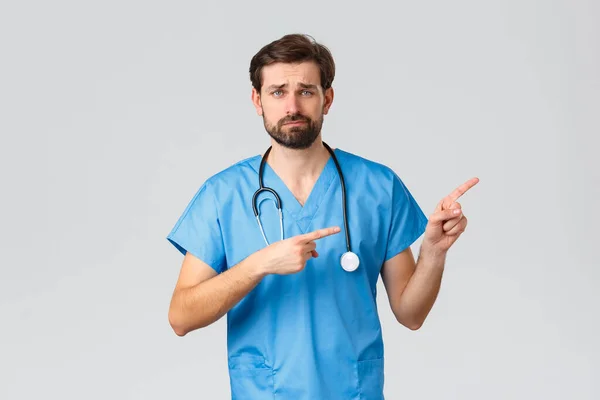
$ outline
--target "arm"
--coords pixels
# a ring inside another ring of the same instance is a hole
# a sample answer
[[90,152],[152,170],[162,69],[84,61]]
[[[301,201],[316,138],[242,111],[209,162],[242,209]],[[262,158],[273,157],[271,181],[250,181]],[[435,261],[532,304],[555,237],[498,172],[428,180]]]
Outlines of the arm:
[[315,240],[341,232],[339,227],[331,227],[317,230],[306,234],[295,236],[285,240],[276,242],[267,247],[252,254],[238,264],[217,275],[216,271],[199,259],[188,252],[185,256],[172,298],[169,309],[169,323],[178,336],[183,336],[192,331],[209,325],[216,321],[226,313],[254,288],[266,276],[270,274],[277,274],[282,275],[296,273],[304,268],[308,259],[312,257],[318,257]]
[[410,247],[399,254],[386,261],[382,269],[382,278],[389,300],[392,311],[398,321],[403,325],[412,330],[416,330],[421,327],[434,304],[440,289],[445,260],[445,255],[437,255],[422,250],[416,264]]
[[221,318],[224,314],[236,304],[258,284],[266,274],[262,268],[257,252],[235,266],[218,275],[211,267],[188,252],[184,258],[178,280],[176,284],[170,304],[168,317],[170,325],[178,336],[183,336],[192,331],[209,325]]
[[385,262],[382,268],[382,279],[386,288],[392,310],[398,321],[410,329],[415,330],[421,327],[435,302],[440,288],[447,252],[465,230],[467,225],[467,219],[464,215],[460,203],[455,201],[478,182],[478,178],[473,178],[457,188],[449,195],[439,202],[426,227],[425,234],[418,260],[415,264],[410,247]]

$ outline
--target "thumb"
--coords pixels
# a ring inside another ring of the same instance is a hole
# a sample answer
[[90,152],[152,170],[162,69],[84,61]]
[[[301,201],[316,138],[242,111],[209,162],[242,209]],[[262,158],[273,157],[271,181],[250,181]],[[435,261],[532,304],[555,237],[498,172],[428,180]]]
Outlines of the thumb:
[[435,225],[441,225],[446,221],[457,217],[461,215],[462,210],[460,209],[446,209],[448,210],[439,211],[434,213],[430,218],[430,223],[431,223]]

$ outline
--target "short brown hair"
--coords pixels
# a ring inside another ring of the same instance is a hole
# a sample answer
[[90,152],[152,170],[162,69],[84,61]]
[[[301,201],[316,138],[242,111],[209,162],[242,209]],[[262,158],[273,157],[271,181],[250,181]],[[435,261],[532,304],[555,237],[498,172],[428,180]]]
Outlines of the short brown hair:
[[317,64],[320,70],[321,85],[324,91],[331,87],[335,74],[335,62],[329,49],[323,45],[315,41],[311,36],[304,34],[288,34],[272,42],[261,48],[251,59],[249,71],[252,85],[259,93],[262,85],[262,71],[263,67],[277,62],[290,63],[313,61]]

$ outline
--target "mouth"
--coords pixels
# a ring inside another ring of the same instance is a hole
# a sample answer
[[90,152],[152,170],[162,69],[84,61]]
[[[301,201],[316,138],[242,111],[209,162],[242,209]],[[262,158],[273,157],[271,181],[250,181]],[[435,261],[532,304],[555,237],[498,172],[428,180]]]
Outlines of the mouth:
[[299,125],[306,124],[306,121],[293,121],[285,123],[282,125]]

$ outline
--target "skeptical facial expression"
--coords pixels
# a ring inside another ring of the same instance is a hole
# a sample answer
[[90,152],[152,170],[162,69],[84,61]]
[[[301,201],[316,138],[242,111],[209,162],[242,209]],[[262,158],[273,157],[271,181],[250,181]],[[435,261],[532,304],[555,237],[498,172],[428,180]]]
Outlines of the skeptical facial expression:
[[278,144],[291,149],[301,149],[308,148],[320,134],[324,116],[328,111],[333,99],[333,91],[330,87],[326,92],[321,88],[319,67],[313,62],[305,62],[296,64],[276,63],[264,67],[262,71],[262,86],[259,94],[253,89],[252,98],[258,114],[262,115],[265,128],[268,133]]

